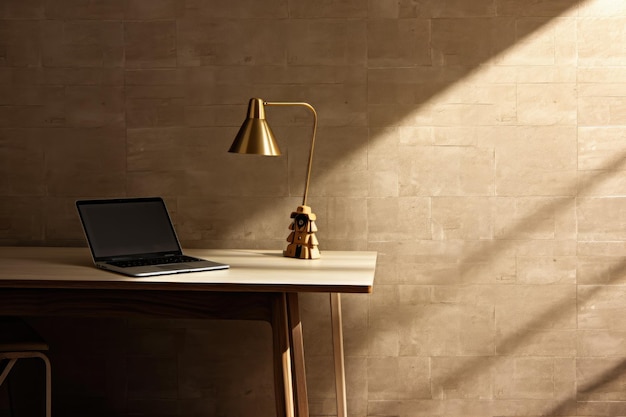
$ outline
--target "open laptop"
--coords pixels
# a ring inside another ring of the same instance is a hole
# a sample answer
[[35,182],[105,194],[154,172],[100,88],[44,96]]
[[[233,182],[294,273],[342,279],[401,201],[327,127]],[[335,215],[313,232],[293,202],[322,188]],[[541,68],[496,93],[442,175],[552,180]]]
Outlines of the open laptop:
[[131,198],[96,200],[79,200],[76,204],[83,228],[96,266],[108,270],[130,276],[140,277],[230,268],[229,265],[185,255],[181,248],[163,199],[159,197],[148,198]]

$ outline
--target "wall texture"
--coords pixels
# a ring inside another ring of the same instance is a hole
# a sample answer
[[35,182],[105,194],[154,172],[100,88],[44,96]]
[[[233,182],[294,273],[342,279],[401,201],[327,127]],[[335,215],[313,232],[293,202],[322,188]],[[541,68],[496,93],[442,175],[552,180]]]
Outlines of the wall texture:
[[[225,153],[244,116],[248,98],[309,102],[317,108],[320,122],[309,202],[318,216],[320,249],[377,250],[380,257],[374,294],[344,297],[349,410],[352,416],[614,416],[626,414],[626,127],[626,3],[620,0],[261,0],[0,0],[0,245],[84,245],[73,204],[75,198],[164,195],[185,247],[281,248],[288,233],[289,213],[300,203],[311,119],[303,108],[269,108],[268,114],[285,156],[278,158],[237,156]],[[55,405],[62,415],[232,416],[273,414],[268,331],[251,323],[226,324],[179,321],[54,320],[43,318],[35,322],[53,343],[58,382]],[[332,363],[326,296],[308,296],[302,299],[312,415],[334,415]],[[219,360],[195,360],[207,352]]]

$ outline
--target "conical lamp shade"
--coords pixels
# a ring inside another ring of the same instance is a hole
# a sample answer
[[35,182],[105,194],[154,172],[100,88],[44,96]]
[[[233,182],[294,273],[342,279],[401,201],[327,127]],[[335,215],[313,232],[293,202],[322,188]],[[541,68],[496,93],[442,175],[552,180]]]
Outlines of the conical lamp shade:
[[281,153],[273,133],[265,118],[265,113],[262,99],[254,98],[249,101],[248,116],[242,125],[234,141],[229,150],[229,152],[235,153],[277,156]]

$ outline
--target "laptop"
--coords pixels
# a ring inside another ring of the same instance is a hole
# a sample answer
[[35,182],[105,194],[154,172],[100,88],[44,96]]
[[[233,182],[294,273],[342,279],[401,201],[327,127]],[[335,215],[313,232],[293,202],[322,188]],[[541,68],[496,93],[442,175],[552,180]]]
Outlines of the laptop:
[[224,269],[229,269],[229,265],[186,255],[183,253],[163,199],[159,197],[135,198],[84,200],[77,201],[76,205],[87,241],[90,248],[95,265],[100,268],[130,276],[139,277]]

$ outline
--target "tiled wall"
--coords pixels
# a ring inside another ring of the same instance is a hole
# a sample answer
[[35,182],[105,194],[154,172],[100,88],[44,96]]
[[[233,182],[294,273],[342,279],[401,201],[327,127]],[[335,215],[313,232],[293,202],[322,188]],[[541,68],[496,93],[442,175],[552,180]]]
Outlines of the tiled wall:
[[[156,195],[165,196],[185,247],[282,248],[290,213],[301,200],[311,117],[301,108],[267,109],[285,156],[278,158],[256,158],[226,153],[251,97],[312,103],[320,115],[309,202],[318,216],[320,249],[378,250],[379,264],[373,296],[344,296],[349,411],[352,416],[503,416],[568,415],[616,416],[626,414],[626,278],[626,31],[626,3],[616,0],[321,0],[0,0],[0,245],[84,245],[72,202],[77,198]],[[88,340],[120,340],[122,351],[112,344],[86,343],[92,356],[123,366],[103,368],[102,362],[85,360],[73,365],[70,354],[58,353],[59,371],[92,385],[61,386],[59,407],[78,408],[62,398],[78,398],[83,411],[91,406],[106,415],[201,416],[272,415],[273,399],[263,375],[271,377],[263,329],[240,322],[249,351],[217,351],[213,343],[228,327],[218,323],[114,321]],[[302,302],[312,415],[334,415],[331,351],[325,296],[305,296]],[[89,325],[41,320],[39,324],[49,337],[62,343],[64,329]],[[187,352],[205,351],[229,360],[230,369],[210,361],[188,362]]]

